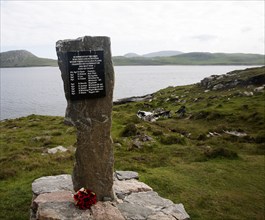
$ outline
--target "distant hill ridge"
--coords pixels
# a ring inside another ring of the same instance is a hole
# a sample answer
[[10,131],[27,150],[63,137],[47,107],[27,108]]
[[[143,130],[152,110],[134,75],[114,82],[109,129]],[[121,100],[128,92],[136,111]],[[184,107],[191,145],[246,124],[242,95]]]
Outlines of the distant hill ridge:
[[[150,57],[136,56],[132,57],[132,56],[127,57],[123,56],[113,57],[114,64],[117,65],[265,65],[265,56],[260,54],[256,54],[234,53],[220,53],[198,52],[191,52],[189,53],[181,53],[177,55],[169,56],[154,56]],[[157,53],[152,53],[155,54]]]
[[181,54],[182,54],[184,53],[180,51],[168,50],[164,50],[166,51],[161,51],[149,53],[141,55],[134,53],[128,53],[123,56],[129,58],[136,57],[145,57],[149,58],[158,57],[166,57],[173,56]]
[[146,54],[143,55],[143,57],[167,57],[173,56],[181,54],[182,54],[184,53],[180,51],[166,50],[167,51],[162,51],[154,52]]
[[[228,53],[220,53],[198,52],[185,53],[178,51],[160,51],[142,55],[142,56],[135,53],[129,53],[122,56],[114,56],[113,61],[115,66],[138,65],[265,65],[265,56],[260,54]],[[24,50],[14,50],[0,53],[0,67],[22,67],[45,66],[57,66],[57,60],[54,59],[40,58],[36,56],[28,51]]]
[[1,53],[1,54],[4,58],[5,55],[7,58],[14,58],[16,55],[18,58],[29,57],[37,57],[37,56],[28,51],[24,50],[12,50],[14,51],[10,51]]
[[40,58],[28,51],[24,50],[12,50],[14,51],[9,51],[0,53],[0,67],[24,67],[43,66],[57,66],[57,61],[53,59],[41,58]]

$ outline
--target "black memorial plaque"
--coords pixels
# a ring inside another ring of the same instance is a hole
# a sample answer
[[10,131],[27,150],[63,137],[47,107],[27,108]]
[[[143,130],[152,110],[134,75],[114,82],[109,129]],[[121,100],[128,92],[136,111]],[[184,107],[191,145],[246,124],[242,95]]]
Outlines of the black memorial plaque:
[[75,100],[95,98],[103,97],[106,95],[105,86],[104,58],[104,50],[98,51],[85,51],[67,52],[68,62],[68,67],[70,87],[70,99]]

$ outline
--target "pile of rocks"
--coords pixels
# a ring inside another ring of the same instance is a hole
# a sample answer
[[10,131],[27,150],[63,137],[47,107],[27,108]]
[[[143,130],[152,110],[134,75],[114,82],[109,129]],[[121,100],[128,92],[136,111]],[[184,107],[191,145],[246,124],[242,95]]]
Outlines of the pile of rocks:
[[175,204],[170,200],[162,198],[147,185],[145,183],[138,181],[138,173],[130,171],[116,171],[114,174],[114,183],[113,187],[116,197],[116,201],[109,201],[99,202],[87,210],[81,210],[76,207],[74,203],[73,194],[74,194],[71,176],[69,175],[48,176],[37,179],[32,183],[33,198],[31,208],[31,214],[30,219],[33,220],[39,219],[46,220],[59,219],[84,220],[82,219],[91,220],[166,220],[185,220],[190,219],[182,204]]

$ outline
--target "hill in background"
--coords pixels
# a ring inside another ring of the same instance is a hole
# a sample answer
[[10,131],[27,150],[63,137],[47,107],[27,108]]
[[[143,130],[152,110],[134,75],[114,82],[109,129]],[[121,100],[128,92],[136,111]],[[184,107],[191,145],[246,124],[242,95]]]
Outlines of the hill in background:
[[[234,53],[228,54],[230,53],[219,53],[197,52],[192,52],[190,53],[181,53],[177,55],[171,56],[157,56],[153,54],[160,54],[158,53],[150,53],[154,55],[138,56],[133,56],[135,57],[129,56],[123,56],[113,57],[114,65],[265,65],[265,56],[260,54],[254,54]],[[147,57],[149,56],[155,56],[153,57]]]
[[53,59],[41,58],[38,57],[33,54],[32,53],[25,50],[16,50],[12,51],[4,52],[0,53],[0,67],[23,67],[42,66],[57,66],[57,61]]
[[[179,51],[160,51],[142,55],[142,56],[135,53],[129,53],[122,56],[113,56],[113,62],[115,66],[138,65],[265,65],[265,56],[260,54],[254,54],[234,53],[230,54],[226,53],[215,53],[201,52],[183,53]],[[25,50],[14,50],[0,53],[0,62],[2,68],[7,67],[22,67],[45,66],[57,66],[57,60],[52,59],[40,58],[29,52]]]
[[137,57],[141,57],[141,55],[134,53],[128,53],[123,56],[127,58]]
[[166,57],[175,56],[181,54],[183,54],[183,52],[179,51],[167,50],[169,51],[161,51],[149,53],[143,55],[143,57],[150,57],[148,58],[157,57]]
[[165,51],[161,51],[149,53],[141,55],[134,53],[128,53],[123,56],[127,58],[140,57],[152,58],[157,57],[166,57],[178,55],[184,53],[180,51],[167,50]]

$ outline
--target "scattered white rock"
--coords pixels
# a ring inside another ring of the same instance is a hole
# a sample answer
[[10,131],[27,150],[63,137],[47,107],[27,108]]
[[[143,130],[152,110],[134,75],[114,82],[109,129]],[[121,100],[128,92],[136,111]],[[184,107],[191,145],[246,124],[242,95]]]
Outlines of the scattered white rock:
[[246,96],[253,96],[253,92],[249,92],[245,91],[243,94]]
[[161,117],[167,118],[171,117],[170,111],[167,111],[163,109],[159,108],[157,109],[152,112],[143,111],[139,110],[137,113],[137,117],[144,120],[145,121],[154,122],[160,118]]
[[265,86],[261,86],[256,88],[255,87],[254,92],[262,92],[264,90]]
[[243,132],[233,131],[224,131],[224,133],[235,136],[240,137],[248,136],[247,135],[247,133]]
[[50,141],[52,137],[47,135],[45,136],[37,136],[31,139],[34,141],[40,142],[41,141]]
[[220,136],[222,135],[216,132],[209,132],[207,136],[208,137]]
[[48,154],[56,154],[58,152],[65,152],[69,150],[62,146],[58,146],[50,149],[48,149]]

